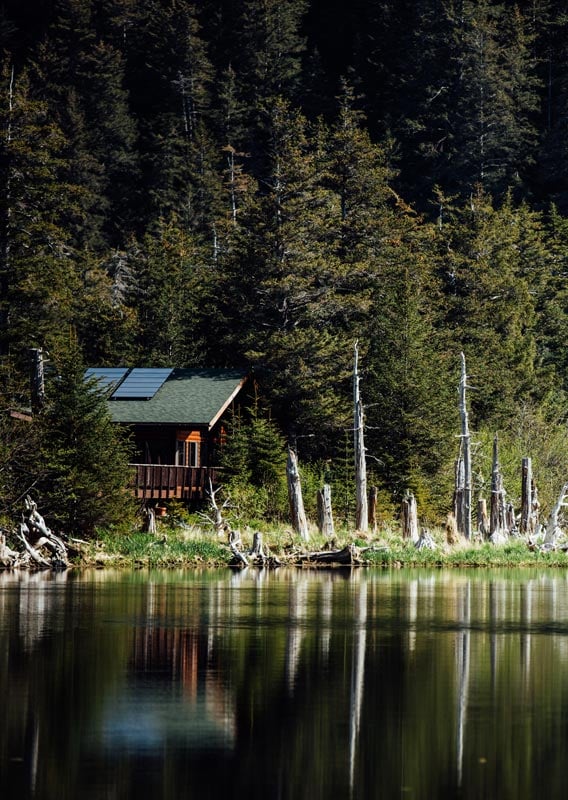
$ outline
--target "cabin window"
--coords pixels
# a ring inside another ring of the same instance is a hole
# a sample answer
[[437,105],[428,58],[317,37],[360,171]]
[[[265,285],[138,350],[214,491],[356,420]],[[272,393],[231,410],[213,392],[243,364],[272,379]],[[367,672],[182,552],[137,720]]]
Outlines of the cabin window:
[[200,443],[195,441],[182,441],[178,440],[176,443],[176,463],[181,466],[198,467],[200,466]]

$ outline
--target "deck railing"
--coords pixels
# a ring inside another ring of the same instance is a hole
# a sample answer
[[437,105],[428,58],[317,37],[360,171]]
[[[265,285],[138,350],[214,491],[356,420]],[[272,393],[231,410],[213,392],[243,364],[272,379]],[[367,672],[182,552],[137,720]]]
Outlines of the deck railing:
[[216,484],[216,469],[206,467],[192,467],[172,465],[144,464],[131,464],[133,471],[132,486],[136,497],[142,499],[171,499],[194,500],[203,499],[208,488],[210,477],[213,484]]

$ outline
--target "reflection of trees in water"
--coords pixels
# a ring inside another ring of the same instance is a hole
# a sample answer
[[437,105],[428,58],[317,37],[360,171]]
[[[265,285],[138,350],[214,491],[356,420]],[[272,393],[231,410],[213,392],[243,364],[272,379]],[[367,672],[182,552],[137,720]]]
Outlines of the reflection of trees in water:
[[[425,797],[452,795],[494,794],[506,783],[510,796],[529,797],[539,788],[550,796],[563,784],[563,763],[557,754],[567,746],[568,680],[564,668],[568,654],[568,579],[560,573],[531,573],[521,579],[476,573],[339,571],[246,571],[201,577],[188,574],[117,576],[107,585],[98,573],[99,585],[71,576],[66,583],[0,581],[0,681],[10,688],[4,721],[0,720],[0,786],[16,776],[24,797],[34,783],[37,796],[59,796],[62,781],[73,797],[118,792],[125,798],[137,789],[169,787],[169,797],[191,795],[207,787],[210,796],[340,797],[399,796],[403,790]],[[144,752],[134,750],[139,739],[119,722],[124,710],[155,729]],[[150,716],[155,701],[168,698],[160,719]],[[113,737],[108,720],[117,726]]]

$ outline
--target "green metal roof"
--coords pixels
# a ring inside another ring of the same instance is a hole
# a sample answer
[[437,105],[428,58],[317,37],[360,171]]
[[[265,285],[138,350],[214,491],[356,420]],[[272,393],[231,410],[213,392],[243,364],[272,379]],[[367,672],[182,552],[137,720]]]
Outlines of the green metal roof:
[[213,425],[239,391],[248,376],[244,371],[233,369],[175,369],[151,399],[113,399],[107,401],[114,422],[133,424],[175,424],[190,427],[194,425]]

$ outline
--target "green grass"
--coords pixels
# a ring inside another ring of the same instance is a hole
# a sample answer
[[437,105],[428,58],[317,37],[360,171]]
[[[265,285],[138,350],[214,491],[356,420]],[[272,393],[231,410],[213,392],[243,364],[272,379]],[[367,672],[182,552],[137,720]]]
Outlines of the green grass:
[[[364,565],[391,568],[407,567],[470,568],[520,567],[533,566],[568,567],[568,554],[560,551],[546,553],[530,550],[525,541],[512,540],[503,545],[493,545],[487,542],[461,542],[452,546],[446,545],[442,531],[434,531],[433,536],[437,545],[435,550],[417,550],[409,541],[403,541],[397,528],[384,528],[375,535],[363,535],[340,529],[329,543],[315,531],[311,532],[309,544],[304,543],[287,527],[262,526],[264,548],[272,555],[279,557],[283,563],[294,563],[295,555],[326,549],[340,549],[348,543],[363,549],[359,558]],[[233,558],[225,539],[195,524],[180,528],[160,522],[157,534],[149,534],[131,530],[99,532],[97,539],[83,546],[78,562],[83,565],[167,568],[185,566],[227,566]],[[241,533],[244,552],[250,547],[254,531],[260,528],[247,526]]]
[[100,532],[96,540],[85,546],[81,554],[81,561],[90,565],[102,566],[173,567],[188,565],[227,565],[232,555],[226,545],[216,540],[215,535],[187,535],[178,531],[164,530],[155,535],[139,532]]

